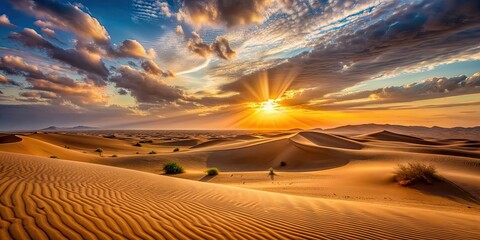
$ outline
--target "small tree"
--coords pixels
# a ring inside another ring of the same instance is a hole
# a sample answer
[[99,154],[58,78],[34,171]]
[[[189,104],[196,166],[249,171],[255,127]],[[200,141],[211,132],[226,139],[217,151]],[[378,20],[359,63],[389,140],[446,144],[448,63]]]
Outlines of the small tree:
[[287,165],[286,162],[282,161],[281,160],[280,166],[283,167]]
[[170,162],[165,164],[164,165],[163,171],[164,170],[166,174],[176,174],[183,173],[185,172],[182,166],[174,162]]
[[100,154],[98,155],[101,156],[102,156],[103,152],[103,149],[102,148],[98,148],[94,151]]
[[269,170],[269,175],[275,175],[275,171],[273,167],[269,168],[268,172]]

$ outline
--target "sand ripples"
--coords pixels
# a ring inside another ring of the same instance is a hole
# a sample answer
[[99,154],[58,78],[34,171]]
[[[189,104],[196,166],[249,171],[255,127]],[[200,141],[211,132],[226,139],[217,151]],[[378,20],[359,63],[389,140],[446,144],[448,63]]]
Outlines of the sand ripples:
[[1,153],[0,159],[0,239],[330,239],[334,238],[353,239],[379,238],[384,239],[440,238],[449,239],[460,238],[479,238],[479,229],[473,216],[422,210],[379,207],[366,204],[322,200],[255,191],[195,182],[116,168],[13,154]]

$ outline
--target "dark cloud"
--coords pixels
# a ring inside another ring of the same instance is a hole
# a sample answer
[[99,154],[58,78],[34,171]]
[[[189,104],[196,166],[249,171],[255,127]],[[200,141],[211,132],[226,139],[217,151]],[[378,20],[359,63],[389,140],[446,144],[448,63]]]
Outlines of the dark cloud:
[[[138,66],[135,62],[131,61],[128,61],[128,65],[134,67],[138,67]],[[117,68],[113,69],[114,70]]]
[[131,94],[138,102],[149,103],[163,103],[172,102],[184,98],[184,94],[182,90],[174,86],[169,86],[163,82],[154,75],[148,74],[134,69],[128,66],[120,66],[118,69],[118,73],[110,78],[110,81],[114,82],[117,88],[123,88],[129,90]]
[[220,58],[227,60],[235,56],[236,52],[232,50],[227,39],[223,37],[218,37],[213,43],[209,45],[205,43],[201,37],[196,32],[192,32],[192,38],[188,39],[187,46],[189,50],[201,56],[206,58],[212,54],[216,54]]
[[23,44],[24,46],[43,50],[51,57],[86,72],[86,73],[98,75],[98,77],[94,77],[96,84],[100,86],[105,84],[104,80],[107,78],[109,73],[100,56],[86,49],[63,49],[56,46],[51,43],[38,34],[35,30],[27,28],[20,32],[14,32],[10,34],[10,38]]
[[13,24],[12,24],[9,19],[7,15],[6,14],[2,14],[1,16],[0,14],[0,26],[3,27],[15,28],[17,26]]
[[110,42],[110,37],[104,26],[99,23],[97,19],[82,11],[77,5],[67,4],[51,0],[11,0],[11,2],[15,8],[23,11],[41,20],[36,22],[37,25],[41,27],[46,27],[65,30],[73,33],[82,40],[92,40],[97,44],[102,45],[106,45]]
[[[93,84],[93,81],[81,82],[68,77],[60,76],[53,74],[46,74],[37,67],[26,62],[20,57],[12,56],[4,56],[0,58],[0,70],[8,74],[12,74],[24,76],[26,81],[32,86],[25,87],[28,89],[41,91],[43,92],[30,92],[24,93],[23,97],[38,98],[50,100],[56,99],[50,103],[62,104],[67,102],[78,106],[87,106],[93,104],[101,104],[105,103],[107,97],[103,95],[104,89]],[[55,95],[57,97],[51,97]]]
[[121,88],[119,90],[118,88],[118,92],[117,90],[118,94],[123,95],[127,95],[128,93],[128,91],[124,90],[126,89]]

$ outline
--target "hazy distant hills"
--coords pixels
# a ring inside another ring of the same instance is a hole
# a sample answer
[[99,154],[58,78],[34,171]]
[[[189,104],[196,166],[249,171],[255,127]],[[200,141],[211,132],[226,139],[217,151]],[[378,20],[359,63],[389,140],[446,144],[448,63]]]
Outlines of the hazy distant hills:
[[446,128],[434,126],[435,127],[415,126],[389,125],[388,124],[363,124],[359,125],[349,125],[328,129],[324,129],[323,131],[328,133],[332,133],[346,135],[350,136],[355,135],[365,134],[384,130],[392,132],[425,138],[454,139],[463,139],[480,140],[480,126],[472,127],[462,127]]
[[77,130],[94,130],[98,128],[86,126],[83,126],[79,125],[81,126],[67,127],[62,127],[52,126],[45,128],[39,130],[42,131],[60,131]]

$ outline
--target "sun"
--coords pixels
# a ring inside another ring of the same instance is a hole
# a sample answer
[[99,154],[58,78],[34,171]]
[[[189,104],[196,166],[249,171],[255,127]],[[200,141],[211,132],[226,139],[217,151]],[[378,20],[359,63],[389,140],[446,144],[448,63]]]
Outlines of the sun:
[[269,101],[262,102],[260,106],[261,110],[265,111],[266,112],[272,112],[277,110],[278,104],[275,100],[271,99],[267,100]]

